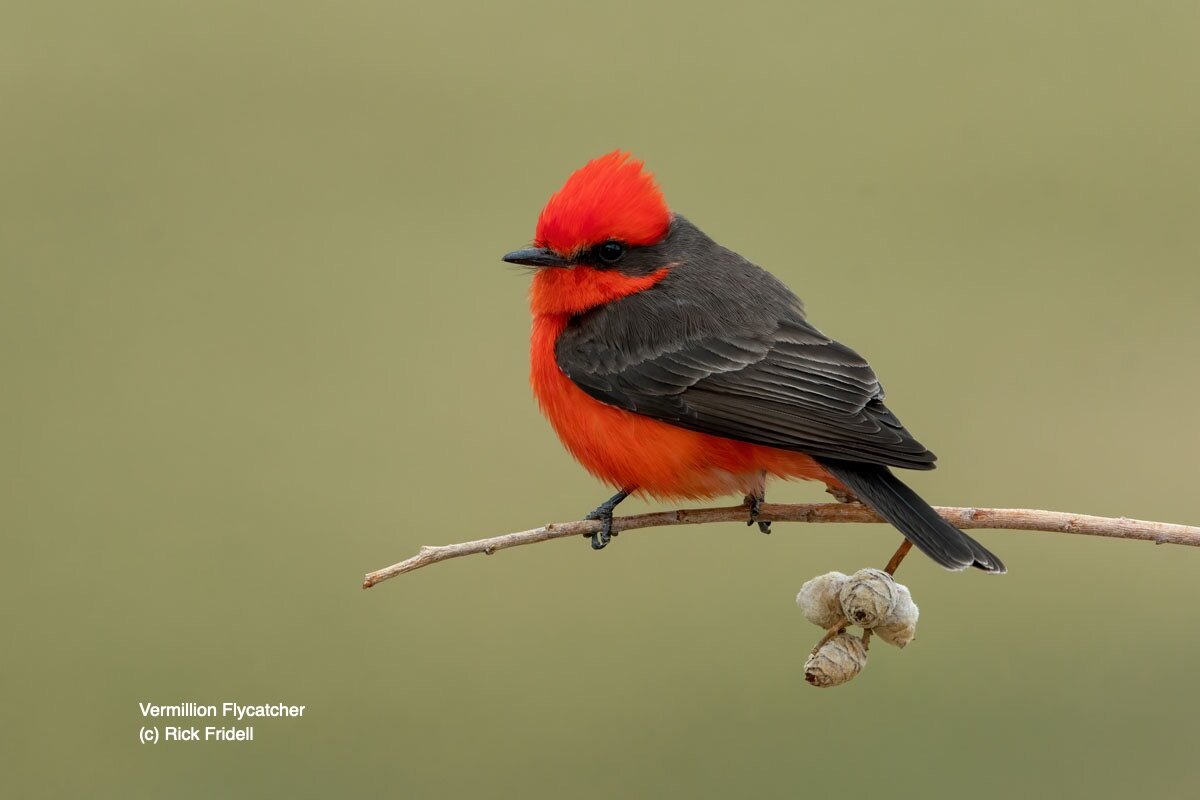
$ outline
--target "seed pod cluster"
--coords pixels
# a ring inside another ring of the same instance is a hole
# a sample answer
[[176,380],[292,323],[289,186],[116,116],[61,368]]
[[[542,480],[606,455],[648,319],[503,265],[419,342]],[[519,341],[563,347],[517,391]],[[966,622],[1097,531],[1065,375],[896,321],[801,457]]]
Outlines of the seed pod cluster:
[[861,638],[845,633],[844,627],[853,624],[873,633],[886,643],[903,649],[914,637],[919,612],[907,587],[894,581],[891,575],[879,569],[862,569],[848,576],[839,572],[830,572],[807,581],[795,598],[806,619],[827,631],[820,645],[812,651],[805,665],[805,678],[808,683],[820,687],[836,686],[851,680],[864,668],[867,657],[866,634]]

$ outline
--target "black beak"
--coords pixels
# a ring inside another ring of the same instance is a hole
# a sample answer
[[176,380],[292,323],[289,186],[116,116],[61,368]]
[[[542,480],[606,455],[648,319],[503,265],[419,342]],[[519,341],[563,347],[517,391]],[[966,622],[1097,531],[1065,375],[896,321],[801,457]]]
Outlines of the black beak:
[[544,248],[529,248],[508,253],[501,259],[508,263],[539,267],[568,267],[572,264],[560,256],[552,250]]

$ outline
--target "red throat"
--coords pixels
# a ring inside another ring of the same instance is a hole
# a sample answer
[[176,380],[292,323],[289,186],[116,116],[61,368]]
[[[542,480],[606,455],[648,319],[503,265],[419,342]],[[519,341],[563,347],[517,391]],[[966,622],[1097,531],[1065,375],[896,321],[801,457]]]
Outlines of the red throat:
[[534,277],[531,285],[530,300],[531,309],[534,315],[575,315],[651,287],[667,276],[668,268],[664,267],[649,275],[637,277],[626,276],[616,272],[596,269],[586,266],[576,266],[568,269],[556,268],[541,269]]

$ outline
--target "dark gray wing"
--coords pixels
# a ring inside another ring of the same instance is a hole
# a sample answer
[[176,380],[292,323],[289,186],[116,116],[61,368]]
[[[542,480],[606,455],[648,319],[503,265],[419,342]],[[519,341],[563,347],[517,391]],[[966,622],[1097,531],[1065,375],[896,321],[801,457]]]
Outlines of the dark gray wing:
[[[667,306],[634,296],[573,320],[556,344],[556,359],[560,369],[589,395],[606,403],[698,432],[835,459],[914,469],[933,469],[935,456],[912,437],[882,401],[884,394],[874,371],[859,354],[819,332],[805,320],[797,302],[768,315],[730,315],[728,319],[694,324]],[[640,316],[654,334],[641,337],[620,334],[631,329],[629,315]]]

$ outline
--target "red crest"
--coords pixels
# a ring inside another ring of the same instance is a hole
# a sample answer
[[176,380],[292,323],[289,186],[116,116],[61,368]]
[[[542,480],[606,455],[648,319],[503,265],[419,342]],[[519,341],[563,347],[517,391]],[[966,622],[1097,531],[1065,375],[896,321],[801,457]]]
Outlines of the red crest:
[[572,174],[561,189],[551,197],[539,216],[535,239],[536,246],[550,248],[563,255],[569,255],[596,244],[612,239],[634,246],[652,244],[663,239],[670,224],[670,213],[652,174],[644,170],[642,162],[618,150],[592,160]]

